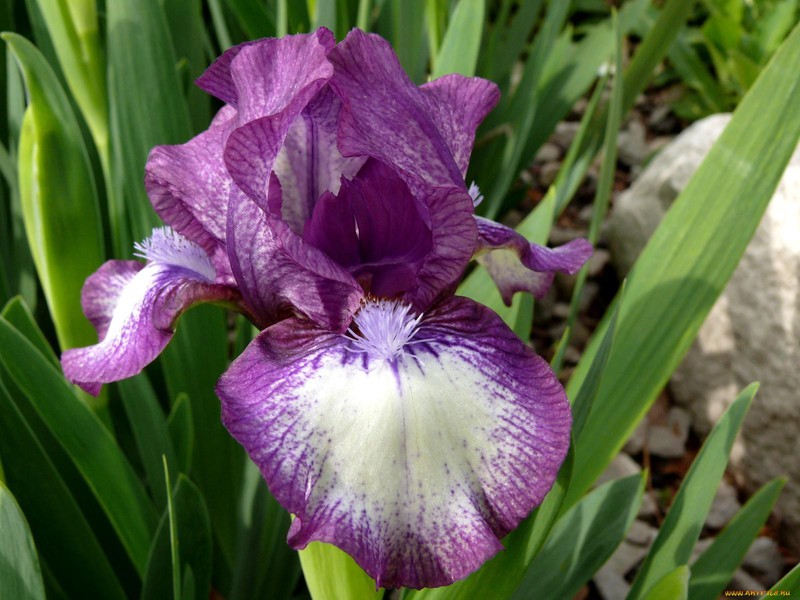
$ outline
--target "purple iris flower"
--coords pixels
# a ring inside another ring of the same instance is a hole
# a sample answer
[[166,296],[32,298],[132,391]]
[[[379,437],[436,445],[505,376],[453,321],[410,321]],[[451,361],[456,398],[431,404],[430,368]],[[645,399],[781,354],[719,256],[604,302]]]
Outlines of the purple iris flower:
[[542,296],[556,271],[575,272],[592,251],[583,239],[553,250],[529,243],[511,229],[474,215],[477,187],[467,188],[464,178],[476,128],[499,98],[494,83],[452,74],[418,87],[410,82],[386,40],[354,29],[338,46],[328,29],[313,33],[252,42],[227,50],[197,82],[225,103],[208,129],[184,145],[155,147],[146,164],[146,186],[155,210],[168,225],[136,248],[140,261],[109,261],[85,282],[82,301],[85,313],[98,329],[100,343],[62,354],[65,376],[88,391],[140,372],[167,345],[179,314],[198,302],[217,302],[239,309],[263,330],[218,381],[223,422],[260,468],[275,498],[295,516],[287,541],[297,549],[314,540],[329,542],[348,552],[381,586],[418,588],[445,585],[470,573],[503,547],[498,541],[537,506],[551,487],[568,448],[571,419],[566,394],[549,367],[488,308],[453,293],[471,258],[487,267],[507,303],[519,289]]

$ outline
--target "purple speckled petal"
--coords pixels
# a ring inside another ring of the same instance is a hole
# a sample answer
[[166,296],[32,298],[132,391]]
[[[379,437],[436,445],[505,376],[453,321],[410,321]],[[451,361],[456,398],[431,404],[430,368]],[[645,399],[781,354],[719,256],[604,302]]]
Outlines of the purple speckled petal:
[[290,128],[315,95],[322,89],[333,74],[333,67],[327,59],[327,54],[333,44],[332,35],[325,29],[313,34],[289,36],[243,47],[230,62],[230,74],[236,93],[237,127],[229,136],[224,153],[226,167],[237,185],[250,197],[258,201],[265,201],[269,177],[276,158]]
[[219,275],[226,283],[230,283],[230,272],[225,245],[227,206],[232,181],[225,168],[222,156],[224,144],[229,134],[236,116],[236,111],[230,106],[225,106],[219,111],[208,129],[185,144],[168,146],[157,146],[150,152],[145,169],[145,185],[154,208],[162,220],[185,237],[203,247],[210,256]]
[[566,394],[545,361],[529,350],[491,310],[464,298],[450,298],[424,316],[415,338],[394,361],[381,361],[361,352],[351,339],[318,329],[305,320],[289,319],[262,332],[221,378],[216,389],[222,401],[223,422],[260,468],[274,496],[296,517],[289,533],[289,544],[300,549],[314,539],[332,543],[347,551],[382,587],[432,587],[446,585],[469,574],[502,548],[499,540],[537,506],[551,487],[568,449],[571,420]]
[[325,192],[338,193],[342,175],[350,179],[355,176],[366,160],[362,157],[344,158],[337,149],[337,123],[341,100],[326,86],[315,96],[290,127],[273,166],[281,185],[283,196],[283,218],[295,232],[302,233],[304,225],[308,220],[319,197]]
[[[251,46],[264,46],[268,52],[273,52],[276,45],[280,43],[280,40],[270,38],[246,42],[230,48],[214,61],[196,81],[197,85],[206,92],[218,98],[227,104],[238,106],[239,92],[232,73],[234,58],[244,49]],[[289,36],[285,39],[307,38],[315,36],[326,49],[326,51],[330,51],[335,43],[334,35],[326,28],[320,28],[317,32],[295,36]]]
[[478,230],[478,243],[475,250],[475,257],[479,264],[485,267],[496,284],[505,303],[510,305],[513,294],[518,291],[526,291],[538,298],[544,297],[552,282],[554,272],[575,273],[592,255],[592,246],[586,239],[577,239],[554,249],[549,248],[530,242],[511,228],[481,217],[475,217]]
[[339,125],[339,148],[345,156],[371,156],[396,168],[416,194],[420,187],[444,185],[463,185],[462,175],[432,115],[432,109],[426,95],[409,80],[388,42],[376,35],[354,30],[332,50],[328,58],[336,69],[330,84],[343,101]]
[[429,102],[431,114],[450,150],[463,177],[467,170],[477,127],[497,103],[500,97],[499,88],[492,82],[479,78],[470,78],[457,74],[450,74],[423,85],[420,89]]
[[334,331],[344,331],[363,296],[363,290],[347,271],[338,265],[321,251],[306,243],[280,218],[280,185],[273,174],[269,191],[269,203],[275,206],[275,214],[264,210],[239,190],[234,190],[230,198],[228,220],[228,248],[232,268],[246,305],[262,327],[296,311],[304,314],[321,326]]
[[136,261],[114,261],[107,262],[95,273],[87,279],[82,292],[82,305],[85,314],[98,331],[99,344],[88,347],[66,350],[61,359],[65,377],[91,394],[98,394],[102,384],[123,379],[135,375],[156,358],[171,339],[175,323],[182,312],[199,302],[238,302],[239,296],[235,289],[213,283],[202,275],[182,266],[154,263],[146,265]]
[[328,192],[320,199],[304,231],[304,239],[324,252],[351,273],[367,291],[377,296],[393,297],[415,286],[417,273],[426,257],[432,250],[431,232],[421,216],[418,204],[401,178],[390,168],[375,160],[369,160],[351,182],[343,178],[338,197]]

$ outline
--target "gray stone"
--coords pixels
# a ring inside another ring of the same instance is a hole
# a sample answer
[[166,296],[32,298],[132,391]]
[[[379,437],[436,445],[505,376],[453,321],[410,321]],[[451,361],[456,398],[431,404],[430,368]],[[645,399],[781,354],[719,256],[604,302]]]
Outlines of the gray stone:
[[712,544],[714,542],[714,538],[706,538],[698,540],[698,541],[692,551],[690,559],[690,564],[695,562]]
[[630,590],[630,586],[623,577],[610,568],[605,566],[594,575],[593,580],[598,591],[604,600],[624,600],[627,596]]
[[[741,262],[705,322],[695,342],[669,384],[675,400],[690,409],[695,430],[705,435],[744,386],[755,380],[762,384],[733,452],[730,466],[737,482],[751,492],[776,476],[788,475],[787,485],[779,498],[775,512],[786,520],[781,532],[795,552],[800,551],[800,438],[797,434],[800,410],[800,279],[800,149],[792,159]],[[619,197],[612,214],[609,237],[613,263],[620,274],[626,273],[676,196],[683,189],[729,120],[729,115],[717,115],[695,123],[665,148],[647,167],[632,187]]]
[[771,587],[781,578],[784,566],[784,561],[777,544],[772,538],[766,537],[758,537],[753,543],[744,558],[742,564],[743,567],[754,574],[761,582],[766,587]]
[[687,411],[679,407],[672,407],[667,416],[667,423],[663,425],[649,425],[647,439],[648,448],[651,454],[665,458],[679,458],[685,453],[689,430],[691,425],[691,416]]
[[623,448],[624,452],[633,455],[637,454],[642,451],[647,434],[648,425],[646,419],[642,419],[625,444]]
[[630,166],[640,165],[645,159],[649,152],[648,146],[646,140],[646,128],[642,123],[635,119],[629,121],[625,128],[619,132],[617,140],[619,160],[623,163]]
[[605,565],[621,576],[624,576],[632,569],[643,560],[647,553],[648,549],[646,546],[641,546],[633,544],[625,540],[623,540],[614,552]]
[[624,453],[619,453],[612,461],[606,469],[600,476],[597,481],[597,485],[616,479],[641,473],[641,467],[631,457]]
[[[738,569],[734,574],[732,580],[726,589],[731,590],[752,591],[763,590],[765,589],[759,581],[742,569]],[[749,597],[759,598],[759,596],[751,596]]]
[[706,525],[711,528],[716,529],[720,529],[725,526],[741,507],[737,497],[737,493],[734,487],[723,479],[718,489],[706,520]]
[[578,131],[580,123],[576,121],[563,121],[558,123],[554,132],[550,138],[550,142],[558,146],[563,150],[567,150]]
[[557,145],[550,142],[546,142],[540,147],[535,156],[535,160],[542,163],[558,161],[562,155],[562,149]]
[[634,545],[648,548],[653,542],[658,533],[658,529],[642,521],[636,520],[633,523],[629,531],[626,536],[627,541]]

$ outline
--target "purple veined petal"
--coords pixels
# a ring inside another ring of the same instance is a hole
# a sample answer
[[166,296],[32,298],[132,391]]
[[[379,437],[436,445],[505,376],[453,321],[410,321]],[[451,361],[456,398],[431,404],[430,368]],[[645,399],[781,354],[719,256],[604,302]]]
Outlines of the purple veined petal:
[[[373,304],[379,314],[355,316],[362,336],[374,336],[369,342],[321,331],[305,320],[289,319],[262,332],[221,378],[217,386],[225,425],[260,468],[275,498],[296,517],[289,532],[289,544],[300,549],[314,539],[332,543],[349,553],[382,587],[436,587],[466,576],[502,548],[499,540],[538,505],[552,485],[569,446],[571,419],[566,394],[545,361],[535,355],[490,310],[466,299],[453,297],[438,305],[419,321],[405,307]],[[405,346],[390,341],[397,333],[405,337]]]
[[417,274],[432,248],[432,232],[420,213],[419,205],[402,179],[389,167],[371,158],[351,181],[343,178],[338,197],[328,192],[322,196],[304,230],[304,240],[323,251],[352,274],[370,294],[391,298],[415,287]]
[[280,186],[274,174],[271,179],[269,197],[276,210],[276,215],[265,211],[238,189],[233,190],[229,203],[228,226],[228,250],[232,269],[245,303],[260,326],[266,326],[291,314],[302,313],[321,326],[336,331],[344,331],[363,296],[362,289],[349,273],[316,248],[307,244],[280,219]]
[[211,257],[218,274],[223,281],[230,283],[230,272],[225,245],[227,206],[232,181],[225,168],[222,155],[225,142],[235,121],[236,111],[232,106],[224,106],[217,114],[208,129],[185,144],[168,146],[157,146],[150,153],[145,168],[145,185],[156,213],[177,232],[203,247]]
[[186,310],[200,302],[238,303],[240,296],[234,288],[214,283],[214,268],[201,248],[170,233],[165,229],[154,232],[153,243],[140,245],[139,249],[149,253],[151,260],[145,265],[136,261],[108,261],[85,282],[82,292],[82,305],[85,314],[98,331],[99,342],[93,346],[67,350],[62,355],[61,361],[65,377],[91,394],[98,394],[102,384],[120,380],[137,374],[158,356],[170,340],[178,317]]
[[[235,57],[244,49],[251,46],[265,46],[269,48],[280,42],[276,39],[263,39],[243,43],[228,49],[210,65],[202,75],[196,80],[196,84],[206,92],[218,98],[227,104],[238,106],[238,90],[232,74],[232,63]],[[305,38],[315,36],[328,52],[333,48],[335,41],[333,33],[323,27],[313,33],[296,36],[286,36],[290,39],[297,38]]]
[[340,151],[346,156],[371,156],[397,169],[416,195],[420,187],[463,185],[463,178],[448,146],[434,120],[427,98],[407,77],[389,43],[379,36],[354,30],[330,52],[329,59],[336,69],[330,84],[344,102],[340,115],[338,139]]
[[290,127],[273,166],[281,185],[283,196],[283,218],[296,233],[302,234],[304,225],[310,218],[317,200],[325,192],[338,193],[341,177],[353,178],[365,162],[365,157],[344,158],[337,148],[337,123],[342,101],[326,86],[313,98]]
[[265,202],[270,173],[276,158],[290,128],[315,95],[322,89],[333,74],[333,67],[326,57],[332,43],[332,33],[322,29],[313,34],[289,36],[243,47],[230,62],[230,76],[236,92],[237,128],[230,134],[224,152],[225,166],[236,184],[250,197],[260,202]]
[[496,284],[505,303],[510,305],[513,294],[518,291],[527,291],[539,299],[546,294],[552,282],[554,271],[573,274],[589,259],[593,251],[591,244],[586,239],[577,239],[554,249],[549,248],[530,242],[511,228],[487,219],[475,216],[478,229],[478,243],[475,250],[475,257],[478,263],[485,267]]
[[486,116],[499,101],[500,93],[497,85],[490,81],[475,77],[470,78],[457,74],[449,74],[421,86],[420,90],[429,101],[432,116],[451,152],[461,172],[462,178],[466,174],[477,128]]

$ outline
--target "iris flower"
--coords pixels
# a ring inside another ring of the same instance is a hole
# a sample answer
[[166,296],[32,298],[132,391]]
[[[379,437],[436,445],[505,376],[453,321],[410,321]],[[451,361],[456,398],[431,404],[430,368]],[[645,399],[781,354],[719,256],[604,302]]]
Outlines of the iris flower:
[[82,299],[85,314],[97,328],[100,343],[62,354],[65,376],[89,392],[139,372],[167,345],[179,315],[197,302],[218,302],[245,313],[262,331],[218,380],[223,422],[259,467],[274,497],[295,516],[288,535],[289,545],[301,549],[314,539],[332,543],[350,554],[382,586],[419,588],[446,585],[470,573],[503,547],[498,541],[537,506],[551,487],[568,448],[571,419],[566,394],[549,367],[488,308],[453,293],[471,258],[486,266],[507,303],[519,289],[542,296],[556,271],[575,272],[592,252],[582,239],[553,250],[529,243],[511,229],[473,215],[479,192],[464,181],[476,128],[499,98],[494,83],[450,74],[417,88],[407,77],[386,40],[354,29],[338,46],[328,29],[313,33],[247,43],[228,50],[197,80],[200,87],[225,103],[207,130],[183,145],[156,147],[147,160],[145,183],[154,208],[167,225],[135,248],[144,261],[107,261],[85,284]]

